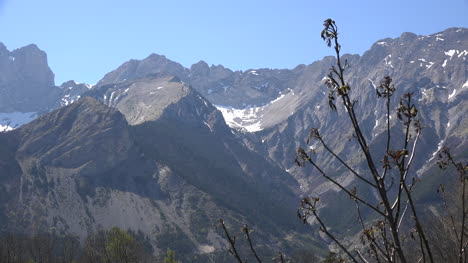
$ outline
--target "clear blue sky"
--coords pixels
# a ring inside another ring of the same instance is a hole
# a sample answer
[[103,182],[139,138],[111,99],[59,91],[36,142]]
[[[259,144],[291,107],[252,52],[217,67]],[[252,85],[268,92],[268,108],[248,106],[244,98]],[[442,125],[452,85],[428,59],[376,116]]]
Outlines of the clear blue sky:
[[380,38],[397,37],[403,32],[413,32],[419,34],[430,34],[452,27],[468,27],[468,0],[395,0],[391,1],[373,0],[340,0],[328,1],[306,0],[232,0],[135,0],[131,1],[85,0],[74,1],[62,0],[0,0],[0,40],[11,50],[34,43],[47,52],[50,66],[54,72],[56,84],[72,79],[79,82],[95,83],[107,73],[129,59],[142,59],[153,53],[161,54],[188,67],[202,59],[210,64],[221,64],[232,69],[266,68],[292,68],[299,64],[308,64],[331,53],[319,37],[323,20],[329,17],[336,20],[340,29],[344,52],[361,54]]

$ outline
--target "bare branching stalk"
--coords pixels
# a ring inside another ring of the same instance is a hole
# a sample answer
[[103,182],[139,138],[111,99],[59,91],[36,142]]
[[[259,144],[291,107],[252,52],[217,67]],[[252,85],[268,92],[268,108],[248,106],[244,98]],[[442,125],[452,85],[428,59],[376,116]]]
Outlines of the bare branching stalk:
[[275,259],[277,259],[279,263],[286,263],[286,260],[283,254],[281,253],[279,253],[277,258]]
[[298,215],[301,220],[305,223],[307,223],[307,218],[311,215],[315,216],[314,217],[320,225],[321,226],[320,230],[324,233],[338,245],[347,255],[353,262],[358,263],[360,262],[356,260],[356,259],[350,252],[341,242],[336,239],[334,235],[330,232],[328,230],[326,226],[318,214],[316,206],[319,200],[319,198],[304,198],[301,202],[301,206],[298,211]]
[[244,263],[239,254],[236,247],[236,236],[231,237],[231,236],[228,231],[223,219],[219,219],[219,224],[223,230],[226,237],[228,241],[230,246],[229,250],[228,250],[235,259],[240,263]]
[[356,250],[356,254],[357,253],[359,258],[365,263],[369,263],[369,261],[365,259],[361,252],[358,250]]
[[[435,263],[433,254],[418,213],[413,195],[413,189],[418,180],[416,176],[410,176],[410,170],[416,155],[416,151],[422,128],[417,117],[418,111],[413,101],[413,93],[406,93],[400,100],[396,112],[397,117],[402,123],[404,134],[403,142],[399,149],[392,145],[391,98],[396,90],[391,77],[385,76],[376,89],[377,96],[385,98],[386,132],[385,153],[383,157],[382,167],[377,167],[374,161],[375,156],[371,152],[361,128],[354,108],[357,101],[351,98],[351,85],[346,81],[345,72],[349,66],[347,60],[341,60],[341,46],[338,40],[338,29],[334,20],[328,19],[324,23],[324,29],[320,35],[329,47],[333,47],[336,58],[336,64],[332,66],[325,82],[329,90],[328,99],[328,104],[333,111],[337,111],[336,101],[340,101],[346,112],[354,131],[353,135],[357,142],[360,150],[364,155],[364,161],[368,169],[359,172],[348,164],[342,157],[325,143],[317,128],[312,129],[307,139],[306,144],[315,139],[341,165],[359,181],[370,187],[367,191],[373,191],[377,193],[377,205],[372,197],[365,197],[358,194],[356,188],[348,188],[323,169],[313,158],[314,150],[307,152],[301,147],[297,148],[295,162],[300,166],[311,165],[319,172],[321,176],[347,194],[355,202],[358,215],[358,221],[362,229],[361,242],[369,248],[363,253],[358,248],[348,248],[326,227],[326,223],[320,216],[317,205],[319,198],[304,198],[298,211],[299,218],[305,223],[309,223],[309,217],[315,218],[316,222],[320,225],[320,230],[334,242],[352,262],[373,262],[406,263],[413,261]],[[445,157],[441,166],[454,165],[459,173],[462,184],[461,199],[462,203],[461,222],[461,228],[457,232],[454,217],[451,215],[452,227],[457,239],[459,259],[459,263],[467,263],[468,232],[466,223],[468,215],[466,206],[467,182],[467,166],[455,162],[446,148],[442,152]],[[235,237],[231,238],[222,220],[219,221],[230,244],[230,253],[236,258],[239,263],[244,263],[236,250]],[[246,236],[251,252],[256,259],[258,263],[262,262],[255,251],[250,235],[250,231],[245,224],[243,231]],[[409,234],[413,238],[410,244],[416,248],[405,251],[402,243],[407,241],[407,226],[414,224],[415,228]],[[366,219],[361,212],[360,204],[369,208],[378,218],[370,217]],[[396,168],[388,179],[391,168]],[[284,262],[282,255],[279,262]]]
[[355,193],[345,187],[337,181],[325,173],[312,159],[310,155],[306,153],[304,149],[300,148],[298,148],[296,154],[296,163],[301,166],[305,166],[306,161],[307,162],[314,166],[321,174],[322,176],[345,192],[352,198],[364,204],[368,207],[375,211],[383,216],[385,215],[378,207],[373,205],[361,198]]
[[362,180],[362,181],[375,188],[377,188],[377,186],[376,185],[357,173],[353,168],[352,168],[345,162],[330,148],[328,146],[324,141],[319,132],[317,128],[312,128],[309,137],[307,140],[307,144],[311,138],[314,138],[321,142],[322,146],[329,152],[342,164],[357,177]]
[[[326,80],[326,84],[329,90],[328,101],[333,112],[337,110],[336,104],[337,98],[342,102],[353,127],[355,137],[365,158],[370,174],[366,175],[358,173],[327,145],[317,129],[312,129],[307,141],[315,139],[342,165],[360,181],[365,183],[378,192],[379,206],[371,205],[371,201],[363,198],[354,191],[349,190],[319,167],[312,157],[301,148],[296,151],[296,163],[301,166],[308,163],[318,170],[321,175],[346,193],[355,200],[360,223],[370,247],[370,252],[376,261],[379,261],[379,253],[387,262],[408,262],[401,241],[402,237],[401,228],[406,211],[410,210],[416,227],[416,233],[422,245],[423,262],[428,258],[429,262],[434,263],[431,250],[418,215],[411,191],[415,181],[409,186],[407,182],[410,169],[415,157],[417,144],[421,133],[421,126],[416,118],[418,111],[412,101],[412,93],[406,93],[400,101],[397,111],[397,116],[403,123],[405,134],[402,148],[393,150],[391,143],[391,98],[396,89],[392,82],[392,77],[386,76],[376,89],[377,96],[385,98],[386,132],[385,154],[383,160],[382,174],[379,173],[374,161],[366,140],[362,132],[354,107],[357,102],[350,97],[351,88],[345,77],[344,73],[349,65],[345,59],[344,64],[341,57],[341,46],[338,40],[338,28],[333,20],[327,19],[324,23],[324,28],[321,35],[329,47],[333,46],[336,57],[336,65],[332,66]],[[365,228],[365,221],[362,217],[359,208],[360,203],[364,204],[382,217],[383,228]],[[395,183],[396,190],[392,190],[394,183],[393,178],[388,187],[386,178],[392,166],[396,167],[399,174]],[[376,239],[373,231],[380,231],[380,238]],[[365,262],[364,258],[359,253],[359,259]],[[330,238],[338,243],[337,238]],[[415,139],[412,133],[416,134]]]
[[452,230],[458,243],[459,243],[459,234],[456,227],[454,215],[452,214],[451,210],[448,205],[445,193],[445,185],[441,184],[440,184],[437,190],[437,193],[440,193],[443,203],[444,210],[447,211],[448,216],[449,216],[451,227]]
[[253,254],[256,259],[258,263],[262,263],[261,259],[259,257],[256,252],[252,243],[252,241],[250,237],[250,232],[253,230],[249,230],[248,226],[246,225],[244,225],[242,229],[242,230],[245,234],[248,241],[249,246],[252,254]]
[[[465,237],[468,238],[468,232],[466,228],[466,224],[468,213],[466,206],[467,184],[468,177],[467,176],[468,165],[464,165],[464,164],[460,162],[456,162],[453,158],[448,148],[443,147],[439,155],[439,167],[442,169],[446,169],[449,165],[453,165],[456,169],[459,175],[462,189],[460,198],[462,203],[460,219],[461,218],[460,236],[459,241],[459,263],[462,263],[468,261],[467,250],[466,252],[467,244],[465,241]],[[454,222],[452,217],[452,224],[455,225]],[[455,234],[457,233],[455,228],[454,230]]]
[[[349,94],[351,89],[349,85],[345,80],[344,71],[348,67],[347,60],[342,66],[340,53],[341,47],[338,41],[338,28],[333,20],[327,19],[324,24],[325,29],[322,32],[321,36],[326,42],[328,46],[334,45],[336,56],[336,66],[332,67],[328,76],[326,83],[329,89],[329,104],[332,109],[336,111],[335,98],[336,93],[341,99],[352,124],[356,138],[364,155],[373,180],[379,194],[380,202],[384,207],[385,211],[380,213],[384,218],[388,222],[394,246],[398,255],[399,259],[402,263],[406,263],[407,261],[402,249],[399,234],[397,230],[398,219],[394,216],[385,185],[385,180],[379,175],[365,138],[362,132],[354,109],[355,101],[351,100]],[[381,86],[382,92],[377,91],[380,96],[387,97],[387,128],[388,132],[386,152],[388,156],[390,144],[390,124],[389,120],[390,112],[390,98],[394,90],[390,77],[386,77],[386,81]],[[384,164],[385,170],[390,167]],[[363,203],[367,203],[365,200]]]

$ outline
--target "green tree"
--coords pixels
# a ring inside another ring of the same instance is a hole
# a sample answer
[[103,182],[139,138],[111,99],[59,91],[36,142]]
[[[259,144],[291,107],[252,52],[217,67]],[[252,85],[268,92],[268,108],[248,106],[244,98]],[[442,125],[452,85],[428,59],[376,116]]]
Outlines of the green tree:
[[165,255],[164,260],[163,262],[166,263],[178,263],[178,260],[176,258],[176,252],[170,249],[168,249],[166,253],[166,257]]
[[142,251],[138,243],[133,236],[124,231],[116,227],[114,227],[109,231],[106,245],[106,249],[112,262],[119,262],[126,263],[135,262],[139,262],[139,255]]
[[128,232],[116,227],[114,227],[107,231],[102,230],[88,237],[83,248],[83,262],[87,262],[124,263],[138,263],[144,261],[148,256],[141,242],[138,241],[133,235]]

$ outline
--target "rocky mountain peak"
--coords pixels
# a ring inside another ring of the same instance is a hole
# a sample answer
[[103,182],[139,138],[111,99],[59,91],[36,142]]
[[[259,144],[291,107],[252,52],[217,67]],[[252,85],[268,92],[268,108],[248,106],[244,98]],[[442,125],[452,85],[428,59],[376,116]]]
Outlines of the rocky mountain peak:
[[192,74],[198,74],[196,75],[206,76],[208,75],[210,71],[210,67],[209,66],[205,61],[202,60],[194,64],[190,67],[190,72],[191,70]]
[[[125,119],[121,113],[104,105],[92,97],[85,97],[72,104],[42,116],[28,124],[21,127],[18,131],[22,138],[18,151],[18,158],[24,160],[23,164],[27,166],[32,165],[31,163],[42,164],[46,163],[65,168],[80,168],[84,173],[88,168],[105,167],[113,165],[120,160],[131,145]],[[109,145],[115,145],[119,150],[114,152],[110,150]],[[27,171],[31,167],[24,167]],[[92,163],[88,163],[91,158]]]
[[6,47],[1,41],[0,44],[0,57],[4,56],[9,53],[8,49]]
[[54,74],[48,66],[46,53],[33,44],[9,52],[2,43],[0,47],[0,88],[2,88],[2,95],[0,98],[0,112],[35,112],[47,109],[51,102],[49,97],[44,98],[44,94],[49,94],[54,86]]
[[159,74],[168,74],[174,76],[178,76],[182,78],[186,73],[186,69],[180,64],[175,62],[168,59],[164,56],[153,53],[146,58],[142,60],[131,60],[125,63],[121,66],[115,70],[105,75],[103,79],[98,82],[97,86],[121,82],[127,80],[131,80],[139,78],[143,78]]
[[[411,41],[415,39],[417,39],[418,35],[415,34],[411,32],[403,32],[400,36],[401,41]],[[383,41],[385,41],[384,39]],[[387,39],[388,41],[388,38]]]
[[39,53],[43,55],[47,55],[46,54],[44,51],[40,50],[38,46],[35,44],[29,44],[29,45],[16,49],[12,52],[21,53],[28,53],[30,54]]

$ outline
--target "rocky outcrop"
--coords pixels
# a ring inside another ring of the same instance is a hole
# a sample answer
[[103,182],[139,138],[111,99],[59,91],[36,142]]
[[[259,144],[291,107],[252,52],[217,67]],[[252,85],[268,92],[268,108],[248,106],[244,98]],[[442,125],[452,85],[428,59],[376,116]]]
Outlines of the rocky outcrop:
[[0,49],[0,112],[37,112],[48,108],[52,102],[53,96],[50,91],[54,86],[54,75],[48,66],[46,53],[42,51],[35,45],[29,45],[9,52],[2,43]]

